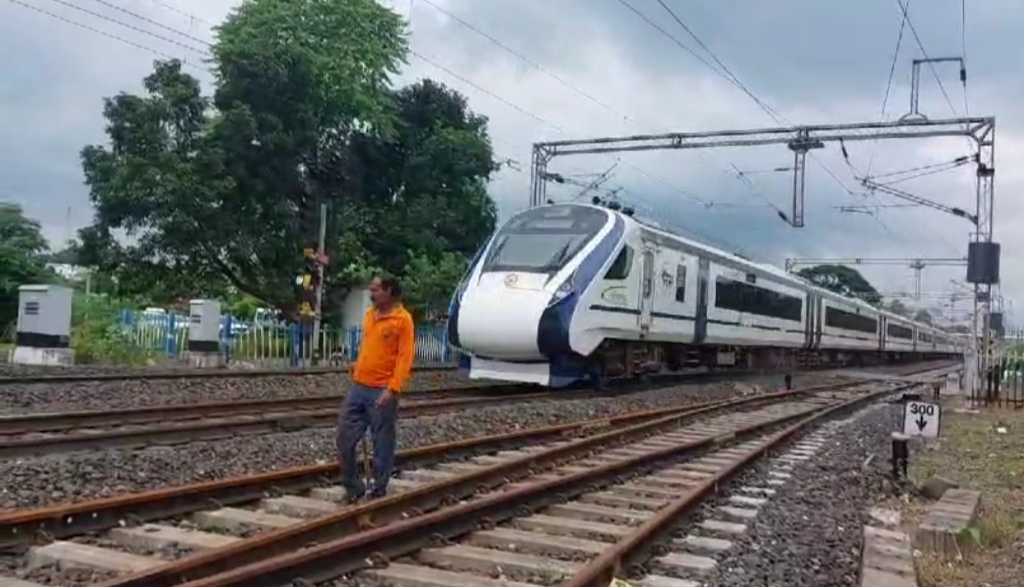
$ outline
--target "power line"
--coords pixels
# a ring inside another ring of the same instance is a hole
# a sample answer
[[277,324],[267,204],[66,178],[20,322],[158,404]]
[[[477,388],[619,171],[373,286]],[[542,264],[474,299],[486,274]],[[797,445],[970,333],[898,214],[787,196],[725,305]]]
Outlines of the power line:
[[[524,62],[624,120],[628,122],[636,122],[628,116],[609,106],[592,95],[546,69],[541,65],[510,47],[466,20],[439,6],[430,0],[422,0],[425,4],[471,30]],[[675,186],[637,166],[625,161],[620,162],[651,179],[660,183],[673,190],[706,206],[711,203]],[[622,3],[664,34],[675,41],[697,59],[714,69],[712,65],[676,39],[669,33],[651,21],[627,2]],[[719,167],[719,171],[730,178],[738,179],[756,196],[764,198],[763,194],[751,186],[749,181],[745,181],[724,168]],[[758,100],[723,64],[722,66],[732,78],[730,82],[745,90],[753,99]],[[707,165],[717,167],[704,157],[697,155],[698,160]],[[768,201],[768,206],[779,210],[775,205]],[[762,105],[767,111],[771,112],[770,106]]]
[[896,0],[902,12],[913,37],[928,65],[936,81],[945,100],[953,113],[955,117],[959,116],[940,77],[937,72],[934,63],[930,61],[930,57],[914,26],[912,20],[909,16],[908,10],[909,0],[907,0],[907,5],[905,5],[903,0]]
[[166,10],[176,13],[193,21],[202,23],[212,27],[214,23],[201,18],[194,14],[186,12],[168,3],[163,2],[160,0],[147,0],[150,2]]
[[[767,114],[778,124],[786,124],[792,126],[792,122],[764,102],[745,85],[739,79],[710,49],[676,13],[662,0],[657,0],[658,4],[673,18],[716,63],[718,67],[711,66],[705,59],[698,56],[688,47],[674,36],[663,29],[625,0],[617,0],[646,22],[699,60],[724,79],[739,88],[746,94]],[[851,196],[857,195],[828,167],[811,153],[812,159],[834,180],[841,189]],[[874,218],[888,232],[896,236],[878,217]],[[850,164],[847,156],[845,161]]]
[[203,55],[210,56],[208,52],[155,33],[96,12],[70,2],[63,0],[50,0],[50,1],[89,15],[118,25],[123,27],[152,37],[157,39]]
[[[177,57],[161,51],[135,42],[113,34],[90,26],[46,10],[23,2],[19,0],[7,0],[7,1],[44,15],[64,22],[102,36],[115,40],[119,42],[150,53],[166,59],[178,59]],[[209,71],[199,66],[185,62],[182,62],[191,67],[205,71]]]
[[210,42],[185,33],[154,20],[107,1],[108,0],[92,0],[95,2],[117,11],[121,12],[157,27],[181,36],[184,38],[197,42],[208,47],[212,46]]
[[[966,0],[961,0],[961,56],[965,64],[967,59],[966,32]],[[969,107],[967,83],[965,78],[962,85],[963,89],[965,112],[965,116],[970,116],[970,109]]]
[[[621,118],[626,122],[635,122],[634,120],[563,78],[555,74],[538,63],[510,47],[473,24],[428,0],[422,0],[424,4],[447,16],[456,22],[474,32],[534,68],[601,107]],[[618,162],[648,178],[688,198],[703,204],[709,203],[702,198],[669,182],[630,162],[617,159]],[[566,133],[568,131],[545,121],[541,121],[561,132]],[[701,158],[706,163],[710,165],[707,161]]]
[[535,69],[547,75],[595,104],[628,121],[629,117],[610,106],[589,93],[547,69],[540,64],[503,43],[498,39],[446,9],[429,0],[419,0],[423,3],[479,35],[509,53],[515,56]]
[[[725,79],[732,81],[734,85],[755,101],[757,105],[774,119],[777,124],[783,124],[783,117],[765,103],[749,89],[683,21],[663,0],[655,0],[684,31],[706,52],[725,74]],[[640,13],[624,0],[618,0],[638,14]],[[647,18],[643,17],[646,21],[650,22]],[[707,61],[702,61],[707,65]]]
[[547,120],[532,112],[481,86],[433,60],[410,49],[410,54],[455,78],[481,92],[499,101],[522,114],[551,127],[560,132],[566,132],[566,130],[558,125]]
[[[894,75],[907,23],[908,17],[906,14],[901,17],[901,21],[896,46],[892,58],[879,118],[880,123],[884,121],[885,115],[894,77]],[[871,154],[865,175],[870,176],[877,150],[878,140],[873,142]],[[907,9],[909,12],[910,0],[907,0]]]

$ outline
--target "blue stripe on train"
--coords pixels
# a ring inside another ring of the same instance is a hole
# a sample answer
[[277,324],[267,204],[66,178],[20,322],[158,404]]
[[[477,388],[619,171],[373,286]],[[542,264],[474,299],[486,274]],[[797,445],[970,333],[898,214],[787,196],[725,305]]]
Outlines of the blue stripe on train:
[[[600,270],[616,251],[625,232],[625,221],[619,216],[615,214],[613,227],[584,259],[572,276],[572,289],[570,293],[556,302],[551,303],[542,313],[538,329],[538,350],[551,361],[553,380],[556,372],[569,366],[562,363],[573,353],[570,343],[569,329],[572,317],[579,303],[580,296],[599,276]],[[569,369],[575,371],[574,367]]]

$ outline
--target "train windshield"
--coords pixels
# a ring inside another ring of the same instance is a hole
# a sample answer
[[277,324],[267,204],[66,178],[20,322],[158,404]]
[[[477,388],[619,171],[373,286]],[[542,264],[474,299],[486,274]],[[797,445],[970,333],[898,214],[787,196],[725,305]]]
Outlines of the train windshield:
[[526,211],[513,218],[499,232],[482,270],[490,272],[513,271],[550,274],[559,270],[598,233],[608,220],[607,213],[601,210],[584,206],[556,205]]

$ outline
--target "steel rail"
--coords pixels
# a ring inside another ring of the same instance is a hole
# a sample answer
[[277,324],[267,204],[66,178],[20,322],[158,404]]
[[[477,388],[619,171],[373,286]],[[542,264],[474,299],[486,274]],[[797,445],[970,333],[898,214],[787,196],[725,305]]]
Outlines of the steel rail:
[[617,576],[631,576],[642,561],[657,550],[660,542],[667,536],[682,517],[693,510],[709,495],[716,493],[719,486],[742,471],[748,466],[803,429],[840,411],[844,411],[866,402],[922,385],[921,383],[906,383],[894,389],[884,390],[851,399],[809,415],[793,425],[769,437],[763,445],[711,476],[679,498],[662,507],[641,525],[606,549],[568,579],[559,583],[557,587],[607,587]]
[[[182,422],[150,427],[107,430],[35,437],[3,438],[5,425],[8,429],[28,428],[33,426],[56,427],[67,423],[69,415],[59,415],[49,424],[47,414],[23,415],[0,418],[0,459],[97,449],[126,448],[217,440],[241,434],[255,434],[297,430],[310,427],[335,424],[337,416],[336,410],[343,396],[328,411],[300,410],[273,413],[267,410],[230,420],[219,419],[202,420],[181,418]],[[510,402],[551,400],[556,401],[611,396],[638,390],[648,390],[695,381],[710,383],[723,377],[736,378],[719,374],[690,373],[662,375],[645,382],[627,378],[613,380],[607,389],[597,392],[581,389],[544,390],[514,395],[502,394],[500,390],[529,389],[518,384],[498,385],[492,396],[482,395],[487,386],[476,387],[479,396],[454,398],[405,404],[400,409],[404,416],[421,416],[476,406],[487,406]],[[107,421],[106,413],[84,412],[86,420]],[[171,412],[194,413],[195,406],[169,407]],[[153,410],[159,412],[161,407],[138,409],[151,419]],[[242,403],[228,402],[217,406]],[[206,418],[219,418],[213,414]],[[430,395],[429,390],[420,395]],[[294,402],[302,403],[301,397]],[[134,413],[136,409],[126,411]]]
[[[129,424],[142,424],[155,421],[165,422],[169,419],[184,420],[206,417],[236,416],[251,413],[264,414],[274,410],[309,410],[323,408],[337,408],[344,399],[345,394],[329,394],[317,396],[275,399],[233,401],[137,407],[117,410],[80,410],[64,412],[41,412],[0,416],[0,440],[5,435]],[[474,402],[470,398],[477,397],[481,403],[494,400],[541,399],[547,396],[553,399],[573,399],[579,397],[602,397],[630,391],[635,388],[649,389],[656,386],[684,384],[689,382],[710,383],[726,378],[734,380],[757,375],[748,373],[737,374],[678,373],[655,376],[646,382],[639,382],[631,378],[612,379],[607,389],[600,391],[576,388],[545,389],[532,384],[512,383],[486,384],[455,388],[411,390],[402,394],[403,399],[422,398],[431,399],[438,394],[449,394],[471,406]]]
[[[423,547],[473,531],[483,522],[487,527],[510,518],[528,514],[540,507],[563,502],[571,497],[590,491],[595,487],[655,465],[668,459],[680,457],[751,435],[821,410],[825,407],[817,405],[770,421],[685,443],[548,480],[539,481],[506,491],[493,493],[450,507],[411,517],[380,527],[372,527],[358,533],[314,540],[291,541],[291,548],[272,558],[262,555],[249,564],[204,577],[186,572],[179,573],[180,584],[145,580],[145,572],[138,574],[139,580],[128,578],[103,583],[101,587],[162,587],[170,585],[181,587],[271,587],[299,580],[310,584],[335,578],[341,575],[368,568],[411,553]],[[781,400],[794,398],[800,393],[780,392],[775,399]],[[667,419],[658,423],[662,427],[677,426],[679,422]],[[310,545],[296,551],[296,544]]]
[[[156,445],[183,444],[192,442],[216,440],[242,434],[268,433],[301,429],[319,425],[330,425],[337,421],[337,407],[331,410],[301,411],[252,415],[233,419],[211,419],[159,426],[66,434],[41,437],[17,438],[0,441],[0,459],[96,449],[129,448]],[[404,416],[421,416],[503,401],[495,398],[455,398],[446,400],[426,401],[400,406],[400,414]],[[555,399],[549,394],[535,394],[531,396],[517,396],[516,401],[531,399]]]
[[[215,417],[238,416],[249,414],[264,414],[275,411],[313,410],[327,408],[338,409],[346,394],[329,394],[317,396],[161,405],[108,410],[82,410],[58,412],[41,412],[0,416],[0,436],[38,432],[58,431],[76,428],[85,428]],[[486,385],[430,390],[414,390],[403,393],[402,398],[431,401],[443,401],[453,399],[463,401],[474,399],[482,401],[487,400],[538,396],[543,394],[527,386],[515,384],[490,386]],[[452,394],[454,398],[432,398],[431,395]]]
[[[68,383],[135,380],[161,380],[217,378],[253,378],[279,376],[314,376],[347,374],[351,371],[349,367],[313,367],[309,368],[263,369],[200,369],[196,368],[173,370],[159,370],[148,371],[141,369],[120,371],[111,373],[97,373],[87,374],[79,373],[14,376],[0,377],[0,385],[18,385],[56,383]],[[454,371],[459,368],[454,365],[443,365],[439,364],[414,367],[413,372],[435,372]]]
[[[665,428],[675,427],[685,420],[729,408],[769,403],[808,394],[810,390],[791,390],[720,402],[680,410],[676,413],[624,428],[596,434],[525,457],[482,468],[467,474],[443,480],[394,496],[370,502],[279,530],[270,531],[231,545],[199,553],[175,562],[103,583],[101,587],[170,587],[183,581],[234,573],[232,569],[243,568],[295,550],[296,545],[321,544],[340,539],[344,542],[366,534],[373,535],[396,526],[404,528],[415,520],[432,520],[431,516],[458,516],[465,506],[480,503],[505,502],[510,495],[514,501],[522,492],[515,490],[487,495],[493,488],[558,465],[572,459],[589,456],[612,445],[649,436]],[[451,505],[431,514],[420,514],[443,505]],[[864,382],[848,382],[838,387],[853,387]],[[548,489],[560,489],[560,485],[541,484]],[[386,552],[388,538],[378,544]],[[466,503],[458,503],[475,495],[481,496]],[[835,384],[821,387],[835,390]],[[432,533],[426,529],[421,539]],[[367,554],[360,548],[358,557]],[[273,574],[268,577],[279,578],[283,575]],[[387,533],[387,537],[400,535]]]
[[[333,463],[300,467],[265,473],[179,486],[138,493],[34,509],[0,513],[0,549],[31,541],[37,535],[60,538],[105,530],[116,526],[125,518],[147,521],[187,514],[208,507],[210,503],[229,505],[261,499],[270,487],[285,493],[299,491],[327,483],[338,474],[338,465]],[[580,434],[587,434],[721,404],[722,400],[648,410],[573,423],[548,426],[403,450],[396,455],[396,464],[400,467],[446,458],[456,458],[482,451],[499,450],[527,441],[537,442]],[[804,393],[836,388],[834,383],[795,390]],[[851,381],[839,385],[851,387],[862,383]]]

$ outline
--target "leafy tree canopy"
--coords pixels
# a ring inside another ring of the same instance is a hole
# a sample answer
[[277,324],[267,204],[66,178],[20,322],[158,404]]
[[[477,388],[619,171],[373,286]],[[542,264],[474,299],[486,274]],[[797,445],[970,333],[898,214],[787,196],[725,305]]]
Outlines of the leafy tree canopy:
[[882,297],[873,285],[869,282],[855,269],[842,265],[819,265],[799,270],[796,274],[822,288],[847,297],[858,298],[873,305],[879,305],[882,301]]
[[[120,285],[132,292],[159,285],[168,295],[217,295],[226,284],[290,315],[299,302],[293,283],[303,267],[302,248],[317,241],[321,205],[327,205],[327,250],[332,262],[327,270],[325,308],[338,307],[349,289],[379,270],[408,277],[407,272],[424,268],[448,270],[454,255],[470,256],[494,228],[497,211],[485,188],[495,166],[485,118],[471,112],[463,96],[430,80],[393,90],[389,80],[405,59],[407,45],[402,18],[373,0],[249,0],[241,4],[219,28],[211,65],[216,77],[213,96],[203,96],[198,82],[176,61],[157,62],[140,95],[122,94],[104,101],[109,145],[84,148],[83,167],[96,213],[94,224],[80,232],[80,261],[116,274]],[[122,230],[129,239],[114,238]],[[414,276],[427,282],[435,277]]]
[[920,309],[914,316],[915,321],[927,324],[932,324],[932,317],[927,309]]
[[42,256],[48,252],[48,244],[41,231],[41,227],[39,223],[26,217],[19,205],[7,202],[0,202],[0,335],[7,331],[17,319],[18,289],[20,285],[53,281],[54,275],[46,269]]
[[902,316],[909,316],[910,312],[906,305],[901,301],[897,299],[892,299],[888,304],[888,310],[893,313]]

